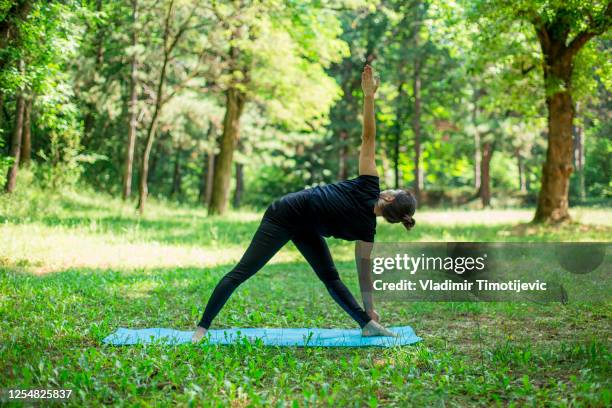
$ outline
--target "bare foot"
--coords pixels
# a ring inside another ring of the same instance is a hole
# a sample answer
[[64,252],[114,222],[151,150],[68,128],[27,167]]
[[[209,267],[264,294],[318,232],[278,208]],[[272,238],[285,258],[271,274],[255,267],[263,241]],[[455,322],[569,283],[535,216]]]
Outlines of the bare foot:
[[206,335],[207,331],[208,330],[198,326],[192,337],[192,343],[197,343]]
[[362,336],[366,337],[381,336],[397,337],[397,335],[384,327],[377,322],[372,319],[367,325],[362,328]]

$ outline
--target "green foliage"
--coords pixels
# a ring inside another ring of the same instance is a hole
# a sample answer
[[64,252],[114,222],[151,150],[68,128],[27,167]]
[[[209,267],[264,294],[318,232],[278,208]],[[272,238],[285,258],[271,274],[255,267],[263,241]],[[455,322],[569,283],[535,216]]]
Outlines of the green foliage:
[[[11,162],[10,158],[6,157],[0,156],[0,185],[4,185],[6,181],[6,175]],[[0,151],[3,149],[4,145],[2,138],[0,138]]]
[[610,167],[610,157],[612,157],[612,140],[608,137],[602,135],[610,135],[612,131],[612,127],[609,122],[606,124],[602,123],[599,132],[593,135],[593,140],[586,145],[585,176],[587,191],[588,196],[597,197],[612,198],[612,170]]
[[[35,98],[32,115],[33,157],[43,183],[52,186],[75,182],[80,176],[91,186],[113,193],[119,193],[125,165],[132,57],[136,59],[137,123],[134,175],[135,184],[147,129],[151,120],[164,51],[164,24],[170,5],[169,38],[183,31],[168,63],[163,107],[150,160],[149,191],[156,196],[195,204],[201,196],[210,150],[218,152],[218,138],[223,129],[226,90],[231,86],[245,93],[247,100],[234,162],[245,166],[245,205],[264,206],[277,195],[314,184],[333,182],[340,176],[355,177],[361,132],[360,70],[369,60],[383,79],[377,102],[378,149],[383,186],[394,186],[394,167],[398,169],[400,185],[408,187],[414,183],[414,61],[421,61],[421,140],[425,190],[468,190],[474,185],[475,139],[494,143],[496,163],[507,163],[492,173],[493,190],[518,189],[518,156],[524,163],[530,197],[536,195],[545,148],[546,116],[540,46],[533,25],[563,19],[570,30],[568,42],[590,22],[598,27],[604,2],[518,1],[476,0],[453,2],[430,0],[404,2],[395,0],[307,1],[214,2],[137,0],[137,20],[132,21],[132,1],[120,0],[97,2],[34,2],[26,17],[13,14],[14,0],[0,2],[0,17],[15,24],[15,36],[0,52],[0,80],[3,102],[0,123],[3,155],[7,153],[15,117],[16,95],[22,92]],[[606,132],[598,123],[610,93],[610,32],[589,41],[576,57],[571,93],[580,105],[577,121],[585,121],[588,195],[606,196],[606,161],[600,156]],[[177,159],[181,189],[171,197]]]

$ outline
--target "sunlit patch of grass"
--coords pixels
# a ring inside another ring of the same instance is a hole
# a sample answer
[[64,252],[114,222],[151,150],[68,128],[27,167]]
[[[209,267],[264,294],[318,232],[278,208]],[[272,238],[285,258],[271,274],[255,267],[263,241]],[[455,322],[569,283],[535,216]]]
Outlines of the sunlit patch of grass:
[[153,280],[142,280],[131,284],[124,286],[121,291],[123,296],[128,299],[133,299],[142,298],[150,296],[152,291],[158,288],[160,284],[160,282]]

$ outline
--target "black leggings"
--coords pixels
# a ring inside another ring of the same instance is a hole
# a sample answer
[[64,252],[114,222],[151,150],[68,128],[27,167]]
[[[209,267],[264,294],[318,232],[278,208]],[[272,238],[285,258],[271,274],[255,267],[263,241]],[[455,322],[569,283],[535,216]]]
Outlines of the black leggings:
[[341,280],[333,262],[329,249],[323,237],[313,230],[306,227],[297,229],[287,227],[276,218],[270,215],[270,209],[268,209],[248,248],[239,263],[228,273],[222,278],[215,288],[207,305],[198,326],[208,329],[212,321],[223,307],[233,292],[238,286],[256,273],[290,240],[294,243],[313,269],[319,278],[325,285],[332,298],[358,323],[360,327],[364,327],[371,319],[355,299],[349,290]]

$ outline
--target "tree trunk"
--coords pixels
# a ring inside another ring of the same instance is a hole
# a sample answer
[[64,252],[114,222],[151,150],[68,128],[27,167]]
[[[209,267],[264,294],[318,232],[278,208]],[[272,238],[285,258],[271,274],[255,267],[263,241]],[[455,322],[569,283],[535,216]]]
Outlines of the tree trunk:
[[479,193],[481,200],[483,208],[489,207],[491,199],[490,171],[490,163],[493,153],[493,142],[484,142],[482,145],[481,177],[481,184]]
[[182,179],[181,172],[181,147],[177,146],[175,154],[175,160],[173,172],[173,178],[172,187],[170,195],[173,196],[179,196],[181,189],[181,183]]
[[206,159],[202,167],[201,183],[200,186],[199,201],[202,205],[207,207],[209,206],[212,193],[212,189],[214,172],[215,155],[216,141],[216,132],[215,125],[210,120],[206,138],[208,142],[208,148],[206,154]]
[[236,88],[229,88],[226,93],[226,110],[223,125],[223,132],[221,137],[219,154],[215,162],[215,166],[212,193],[208,214],[216,214],[222,214],[226,211],[232,168],[233,154],[240,130],[239,123],[245,103],[245,95]]
[[156,101],[154,109],[146,134],[146,144],[143,153],[140,172],[139,194],[138,211],[143,215],[148,192],[148,186],[147,184],[149,159],[157,128],[159,118],[164,104],[168,100],[164,100],[164,89],[168,64],[173,50],[177,45],[183,33],[186,31],[187,25],[191,18],[185,20],[183,25],[178,30],[175,35],[171,38],[171,18],[173,14],[174,6],[174,1],[170,1],[164,24],[163,59],[156,91]]
[[25,101],[22,136],[22,139],[20,157],[20,166],[29,166],[31,159],[31,117],[32,99],[28,97]]
[[135,48],[137,45],[137,31],[134,26],[138,18],[138,0],[132,0],[132,24],[131,43],[133,48],[133,54],[131,60],[130,90],[129,113],[129,124],[126,154],[124,168],[123,191],[123,200],[128,199],[131,194],[134,152],[137,133],[137,58]]
[[[575,125],[574,128],[574,166],[576,169],[577,174],[578,194],[581,201],[584,201],[586,198],[585,183],[584,170],[585,160],[584,137],[584,130],[582,125]],[[576,106],[576,111],[578,111],[578,106]]]
[[[569,179],[573,168],[572,164],[573,142],[572,138],[573,122],[575,112],[571,93],[574,59],[582,47],[592,38],[606,28],[607,24],[600,27],[589,26],[574,36],[568,44],[568,36],[570,29],[567,19],[559,17],[546,23],[535,21],[535,28],[541,47],[543,58],[544,85],[546,90],[546,104],[548,111],[548,144],[545,162],[543,166],[541,186],[534,222],[562,222],[570,219],[568,206]],[[612,14],[612,3],[608,3],[600,18],[607,22]],[[590,18],[592,22],[600,19]]]
[[206,188],[205,193],[204,200],[203,204],[207,207],[209,207],[211,202],[212,196],[213,187],[216,156],[214,153],[214,149],[208,153],[208,159],[206,179]]
[[414,108],[412,126],[413,129],[415,154],[414,161],[414,193],[417,200],[419,199],[423,188],[423,174],[421,166],[421,90],[421,63],[419,37],[421,23],[419,10],[420,6],[420,2],[416,1],[417,17],[415,23],[414,47],[415,53],[413,86]]
[[168,152],[164,147],[161,138],[164,134],[160,134],[160,140],[156,143],[154,148],[152,150],[150,159],[149,164],[148,178],[148,182],[156,183],[156,179],[157,169],[160,159],[166,157]]
[[[95,23],[94,32],[95,30],[95,39],[93,40],[96,50],[96,55],[94,67],[94,73],[89,80],[89,88],[95,84],[95,75],[102,69],[104,53],[104,38],[106,34],[106,28],[101,28],[101,23]],[[93,133],[96,120],[96,116],[97,106],[95,102],[89,101],[85,103],[85,111],[83,121],[83,137],[82,141],[84,145],[90,142],[93,137]],[[96,13],[102,13],[102,0],[96,0]]]
[[403,121],[403,116],[402,112],[403,104],[403,91],[404,81],[400,80],[398,87],[398,98],[396,110],[395,136],[394,142],[393,153],[393,162],[394,188],[399,190],[400,186],[400,180],[401,178],[399,165],[400,157],[401,136],[403,129],[402,125]]
[[148,188],[147,181],[149,169],[149,159],[157,127],[158,120],[163,104],[163,89],[166,77],[166,71],[169,56],[166,53],[160,75],[156,97],[156,102],[153,114],[147,130],[146,143],[142,157],[140,172],[139,200],[138,207],[140,213],[143,214],[148,193]]
[[419,200],[423,185],[423,172],[421,166],[421,126],[420,122],[421,108],[421,99],[420,92],[421,88],[420,67],[420,63],[417,58],[415,62],[414,81],[413,87],[414,103],[413,129],[415,146],[414,169],[414,180],[415,178],[414,191],[415,195]]
[[393,157],[393,180],[395,189],[399,189],[400,173],[400,167],[399,163],[400,153],[400,143],[401,125],[397,124],[396,127],[396,133],[394,142]]
[[472,120],[472,124],[474,127],[474,187],[476,191],[479,191],[481,184],[481,162],[482,156],[480,146],[481,148],[481,138],[480,134],[478,130],[478,122],[477,124],[478,116],[478,99],[479,91],[476,89],[474,89],[473,101]]
[[244,190],[244,186],[243,163],[236,163],[235,166],[236,176],[235,174],[236,179],[236,183],[234,195],[233,206],[235,209],[240,207]]
[[522,193],[526,193],[527,191],[526,176],[526,172],[524,159],[520,151],[520,149],[516,149],[517,167],[518,167],[519,181],[518,185],[519,187],[519,191]]
[[[4,4],[10,4],[15,2],[3,13],[3,17],[0,21],[0,50],[5,50],[15,37],[18,30],[18,22],[26,19],[30,13],[32,8],[32,0],[23,0],[25,1],[13,2],[4,2]],[[0,71],[4,69],[7,62],[3,55],[0,55]]]
[[482,153],[480,148],[481,144],[481,138],[479,132],[475,130],[474,139],[474,144],[475,148],[474,153],[474,188],[478,191],[481,186],[481,171]]
[[202,165],[200,180],[198,199],[198,202],[205,206],[209,205],[207,200],[208,196],[207,193],[209,185],[208,176],[211,169],[210,165],[211,155],[213,161],[214,159],[215,140],[214,139],[213,124],[210,120],[208,129],[206,135],[206,140],[208,141],[209,145],[203,160]]
[[338,174],[337,176],[338,180],[344,180],[348,178],[348,168],[347,164],[348,148],[347,144],[348,140],[348,133],[346,129],[342,129],[339,133],[340,144],[339,159],[339,163]]
[[208,153],[206,153],[203,158],[202,163],[198,193],[198,203],[203,204],[201,205],[206,205],[206,197],[207,179],[208,157]]
[[151,121],[147,133],[146,143],[143,152],[141,163],[140,172],[139,195],[138,209],[141,214],[144,214],[145,205],[148,194],[148,186],[147,181],[149,173],[149,162],[151,150],[152,148],[157,125],[157,108]]
[[538,200],[538,204],[534,221],[544,221],[561,222],[569,219],[568,204],[569,178],[572,171],[572,151],[573,147],[572,134],[573,108],[571,95],[567,92],[559,92],[548,98],[547,103],[549,112],[548,125],[548,145],[546,159],[543,167],[542,184]]
[[4,94],[0,88],[0,135],[3,135],[3,118],[4,100]]
[[15,124],[14,126],[11,141],[10,156],[14,160],[9,169],[5,186],[5,190],[8,194],[14,191],[16,184],[16,179],[18,171],[20,158],[22,138],[24,113],[25,107],[25,99],[21,92],[17,97],[17,103],[15,117]]

